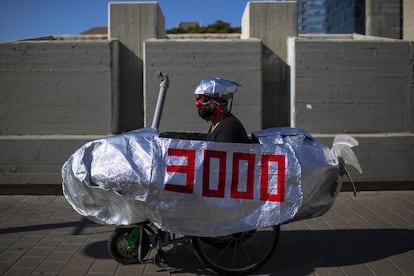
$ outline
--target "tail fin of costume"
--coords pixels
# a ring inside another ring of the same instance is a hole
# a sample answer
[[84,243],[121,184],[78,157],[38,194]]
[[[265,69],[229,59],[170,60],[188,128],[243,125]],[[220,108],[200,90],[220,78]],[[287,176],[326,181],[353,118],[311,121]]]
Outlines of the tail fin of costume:
[[343,171],[342,175],[346,174],[351,182],[354,190],[354,195],[356,195],[356,188],[352,179],[351,175],[347,169],[345,165],[353,166],[359,173],[363,172],[359,162],[352,148],[358,146],[359,142],[354,138],[348,135],[341,134],[336,136],[335,137],[332,145],[332,149],[338,157],[340,161],[341,167]]

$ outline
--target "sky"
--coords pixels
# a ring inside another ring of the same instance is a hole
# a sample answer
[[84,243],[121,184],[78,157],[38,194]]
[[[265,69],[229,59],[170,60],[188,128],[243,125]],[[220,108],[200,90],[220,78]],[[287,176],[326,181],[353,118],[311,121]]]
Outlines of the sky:
[[[56,35],[79,34],[93,27],[108,26],[108,2],[136,2],[138,1],[118,0],[0,0],[0,41],[5,41],[29,38],[50,35]],[[227,22],[233,27],[241,27],[241,18],[248,0],[157,0],[164,15],[167,30],[176,27],[178,22],[196,21],[201,23],[202,27],[208,25],[220,20]],[[143,1],[139,2],[154,2],[156,1]]]

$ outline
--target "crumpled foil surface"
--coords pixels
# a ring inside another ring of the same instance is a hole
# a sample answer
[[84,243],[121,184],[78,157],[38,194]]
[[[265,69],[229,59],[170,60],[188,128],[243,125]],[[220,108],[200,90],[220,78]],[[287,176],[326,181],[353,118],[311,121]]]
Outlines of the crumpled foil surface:
[[316,140],[305,131],[299,129],[279,128],[263,130],[252,133],[253,144],[234,144],[162,137],[155,129],[146,128],[89,142],[76,151],[62,166],[63,192],[68,201],[78,213],[99,223],[121,225],[128,225],[146,221],[150,221],[162,230],[180,234],[198,236],[217,236],[286,223],[290,221],[322,215],[330,208],[334,201],[338,187],[339,162],[334,153]]
[[303,195],[303,201],[296,215],[289,221],[295,221],[320,216],[326,213],[332,206],[341,188],[341,183],[338,179],[340,173],[339,160],[336,154],[330,149],[313,137],[306,130],[295,128],[274,128],[254,132],[253,135],[257,135],[259,142],[265,144],[269,143],[278,144],[288,144],[292,146],[301,165],[301,187]]
[[219,78],[211,78],[213,79],[202,80],[196,88],[194,92],[194,94],[202,94],[211,96],[216,95],[224,95],[228,93],[236,93],[240,91],[240,85],[237,83]]

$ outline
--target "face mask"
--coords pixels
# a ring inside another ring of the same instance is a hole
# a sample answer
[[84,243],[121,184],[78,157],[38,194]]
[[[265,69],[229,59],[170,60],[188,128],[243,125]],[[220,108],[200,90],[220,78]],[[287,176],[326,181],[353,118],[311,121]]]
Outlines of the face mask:
[[198,109],[198,113],[201,118],[205,120],[209,120],[210,116],[215,114],[215,112],[210,110],[210,109],[209,105],[201,105]]

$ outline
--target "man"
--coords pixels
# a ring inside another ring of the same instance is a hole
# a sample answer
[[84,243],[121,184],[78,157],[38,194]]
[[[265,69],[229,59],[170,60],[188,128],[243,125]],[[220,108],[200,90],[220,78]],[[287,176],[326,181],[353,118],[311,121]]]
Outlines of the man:
[[242,124],[231,112],[231,108],[233,93],[240,91],[240,85],[234,82],[218,78],[201,81],[194,93],[196,95],[196,104],[199,116],[204,119],[211,122],[211,125],[207,137],[207,141],[240,143],[249,143],[249,139],[246,130]]

